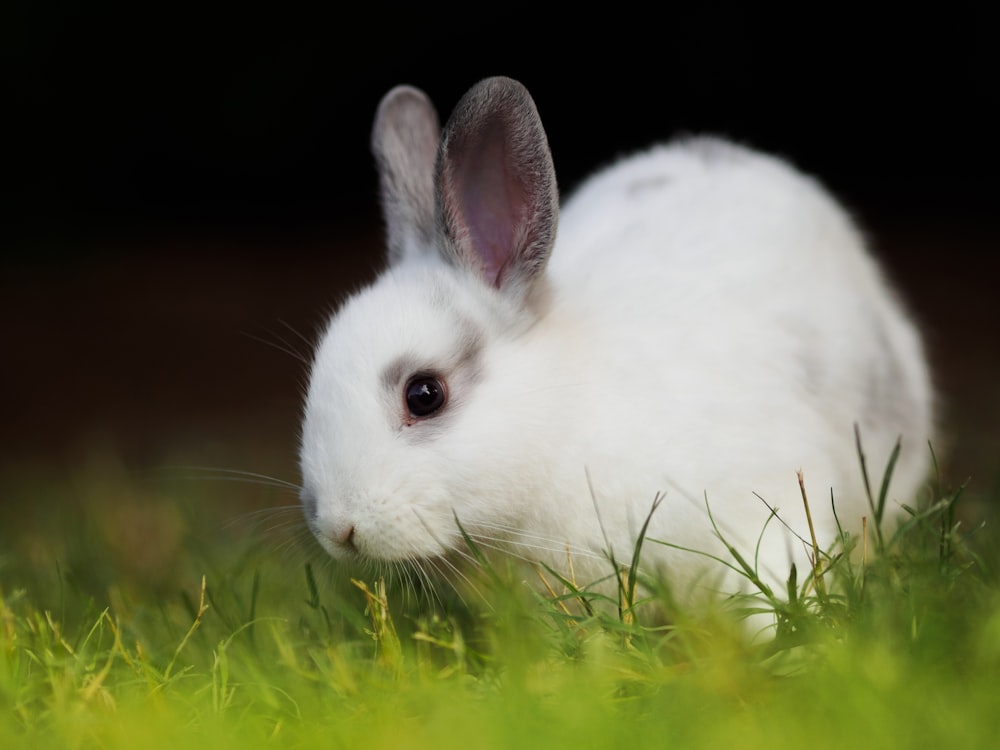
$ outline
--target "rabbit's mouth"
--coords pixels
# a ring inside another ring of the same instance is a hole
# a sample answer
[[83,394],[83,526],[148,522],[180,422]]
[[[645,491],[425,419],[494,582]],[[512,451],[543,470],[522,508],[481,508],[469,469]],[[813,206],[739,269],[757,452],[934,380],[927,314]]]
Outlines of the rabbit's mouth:
[[345,535],[338,538],[336,534],[331,534],[319,526],[316,520],[307,514],[307,524],[314,537],[326,553],[331,557],[337,560],[355,560],[362,558],[354,543],[354,535],[353,528]]
[[396,517],[382,518],[376,513],[357,518],[345,515],[324,512],[308,502],[304,502],[304,513],[308,527],[323,549],[335,560],[396,564],[419,563],[447,558],[454,553],[462,540],[458,533],[438,534],[426,524],[401,524]]

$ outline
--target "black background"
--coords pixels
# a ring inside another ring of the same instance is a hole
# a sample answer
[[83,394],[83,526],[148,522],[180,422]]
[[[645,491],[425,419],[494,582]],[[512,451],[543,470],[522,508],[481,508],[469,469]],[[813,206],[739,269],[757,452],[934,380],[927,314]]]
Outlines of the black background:
[[81,3],[25,3],[5,34],[9,152],[15,168],[8,172],[16,225],[23,238],[102,239],[111,231],[219,231],[232,234],[330,229],[357,217],[374,218],[373,177],[366,145],[371,117],[380,95],[395,83],[409,82],[426,89],[445,114],[470,83],[499,72],[521,79],[536,98],[551,139],[562,183],[569,187],[591,168],[623,152],[683,131],[718,131],[788,156],[824,178],[849,203],[897,217],[932,214],[985,218],[995,209],[997,48],[986,13],[954,4],[931,11],[814,10],[769,15],[716,3],[621,10],[615,19],[605,7],[541,20],[524,8],[467,10],[457,17],[447,7],[403,10],[368,3],[339,12],[308,10],[129,5],[118,7]]
[[680,133],[711,131],[784,155],[825,181],[858,216],[928,332],[950,433],[959,446],[954,471],[995,474],[1000,415],[997,290],[998,47],[985,6],[950,3],[927,11],[820,5],[769,13],[720,3],[600,6],[579,4],[551,11],[540,5],[327,5],[325,10],[274,4],[270,8],[68,2],[15,4],[2,25],[5,128],[2,314],[6,400],[0,448],[7,462],[38,460],[71,463],[101,443],[131,461],[148,464],[176,454],[210,463],[220,456],[294,478],[295,436],[304,366],[257,339],[289,338],[287,324],[310,339],[344,289],[370,277],[380,262],[378,218],[368,136],[374,108],[387,88],[404,81],[425,88],[445,116],[469,85],[488,74],[509,74],[529,86],[545,123],[563,191],[615,156]]

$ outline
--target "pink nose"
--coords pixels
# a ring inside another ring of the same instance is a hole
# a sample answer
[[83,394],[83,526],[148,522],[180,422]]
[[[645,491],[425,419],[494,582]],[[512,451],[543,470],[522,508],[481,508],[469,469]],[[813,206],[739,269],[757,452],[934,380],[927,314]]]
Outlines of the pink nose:
[[354,543],[355,529],[354,525],[351,525],[334,540],[339,546],[346,547],[354,551],[356,548]]
[[347,520],[324,519],[315,521],[309,526],[317,538],[330,554],[338,557],[342,554],[350,556],[359,551],[356,542],[356,528],[354,524]]

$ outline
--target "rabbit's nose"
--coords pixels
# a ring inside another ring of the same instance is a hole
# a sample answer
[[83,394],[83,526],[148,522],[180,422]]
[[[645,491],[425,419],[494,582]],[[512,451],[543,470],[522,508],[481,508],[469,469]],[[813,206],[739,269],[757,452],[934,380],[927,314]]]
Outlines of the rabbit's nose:
[[355,527],[352,523],[345,532],[340,534],[339,538],[334,539],[335,543],[352,551],[357,551],[354,543]]
[[311,503],[305,502],[305,511],[307,524],[320,543],[328,552],[336,557],[343,556],[347,558],[360,552],[356,543],[356,525],[349,517],[329,512],[317,503]]
[[325,538],[325,540],[337,550],[346,554],[355,553],[358,551],[355,541],[356,526],[346,520],[341,522],[337,521],[324,523],[320,532]]

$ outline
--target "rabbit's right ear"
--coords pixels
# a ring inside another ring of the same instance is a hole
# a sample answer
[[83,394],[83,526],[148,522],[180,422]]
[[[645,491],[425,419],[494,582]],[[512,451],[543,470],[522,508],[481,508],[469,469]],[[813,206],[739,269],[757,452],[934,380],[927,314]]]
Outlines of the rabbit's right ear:
[[428,97],[421,90],[408,86],[396,86],[384,96],[378,107],[372,131],[371,147],[377,163],[382,209],[386,225],[389,264],[393,265],[408,257],[430,255],[435,252],[435,163],[440,137],[440,128],[437,114]]
[[555,240],[558,211],[558,196],[555,174],[547,139],[533,101],[523,85],[504,76],[482,80],[467,93],[453,113],[444,131],[437,165],[439,218],[445,241],[443,249],[457,266],[470,270],[485,283],[516,298],[523,297],[541,276]]

